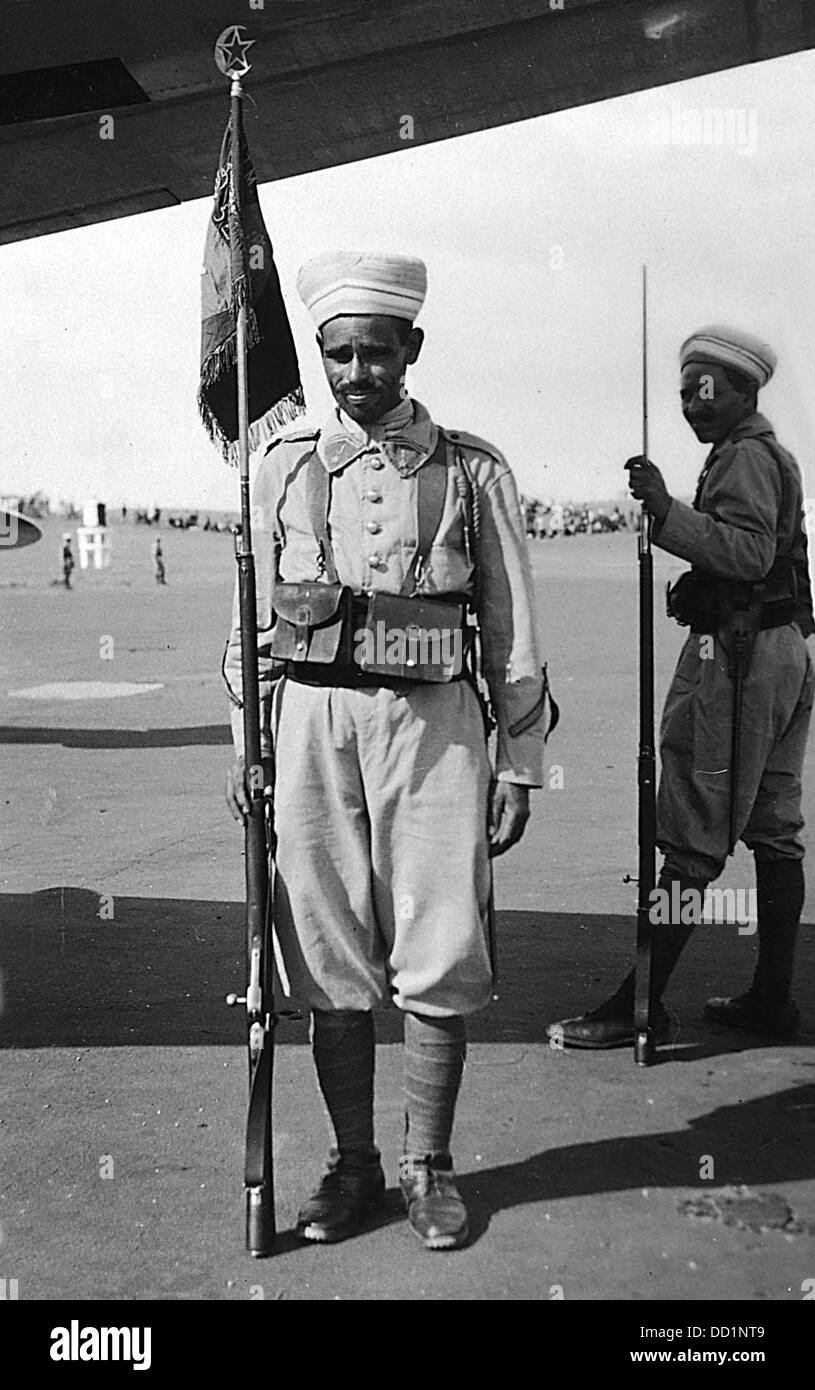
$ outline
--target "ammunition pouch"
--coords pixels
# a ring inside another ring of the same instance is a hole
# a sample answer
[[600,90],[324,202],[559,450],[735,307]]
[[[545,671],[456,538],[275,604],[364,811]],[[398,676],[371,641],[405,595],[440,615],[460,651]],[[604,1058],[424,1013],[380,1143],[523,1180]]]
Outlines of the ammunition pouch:
[[716,581],[691,570],[683,574],[673,584],[669,583],[666,588],[666,614],[682,626],[689,626],[696,632],[715,632],[719,625],[719,605]]
[[692,632],[713,634],[732,630],[738,615],[738,625],[753,632],[785,625],[793,621],[797,607],[797,578],[792,562],[785,558],[776,563],[763,581],[755,583],[719,579],[694,569],[684,573],[675,583],[667,585],[666,602],[668,616],[683,626],[689,626]]
[[352,591],[346,586],[307,581],[296,583],[279,583],[275,586],[272,603],[275,619],[271,640],[271,655],[276,659],[294,663],[349,664],[352,659]]
[[437,683],[447,683],[464,675],[467,642],[469,630],[466,624],[466,599],[451,597],[406,596],[377,592],[369,596],[363,626],[355,634],[355,659],[360,668],[369,674],[379,674],[400,679]]

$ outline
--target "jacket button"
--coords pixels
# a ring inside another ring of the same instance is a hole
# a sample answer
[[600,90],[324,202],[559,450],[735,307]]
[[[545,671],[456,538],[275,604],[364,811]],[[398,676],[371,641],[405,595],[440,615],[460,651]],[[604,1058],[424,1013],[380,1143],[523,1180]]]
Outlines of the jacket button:
[[375,569],[380,567],[381,561],[380,556],[377,554],[373,554],[368,557],[368,563],[370,567]]
[[376,534],[380,532],[382,528],[379,522],[372,521],[366,522],[366,529],[372,534]]
[[382,458],[377,456],[378,457],[373,457],[370,461],[371,468],[378,470],[384,468],[384,461]]
[[380,502],[382,499],[382,493],[374,490],[368,490],[365,495],[366,499],[372,502]]

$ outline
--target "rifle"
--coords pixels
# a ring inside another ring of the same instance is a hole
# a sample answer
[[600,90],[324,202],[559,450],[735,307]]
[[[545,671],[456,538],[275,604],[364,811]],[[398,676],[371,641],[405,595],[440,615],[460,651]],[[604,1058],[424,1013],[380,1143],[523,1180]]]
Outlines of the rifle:
[[[656,874],[656,769],[654,727],[654,636],[653,613],[653,562],[651,542],[651,517],[643,504],[638,536],[639,586],[639,722],[638,787],[638,890],[634,1014],[634,1058],[637,1066],[648,1066],[653,1058],[651,1015],[653,926],[650,918]],[[642,410],[643,458],[648,459],[647,299],[647,269],[642,268]]]
[[[254,1257],[271,1254],[275,1238],[274,1182],[272,1136],[272,1102],[275,1014],[270,879],[270,854],[274,847],[273,829],[264,794],[264,778],[261,755],[255,563],[252,548],[249,476],[247,354],[247,307],[241,303],[237,316],[237,378],[241,529],[236,541],[240,616],[244,746],[250,809],[245,821],[246,941],[247,984],[245,996],[227,995],[227,1003],[246,1005],[249,1087],[244,1178],[246,1194],[246,1247]],[[230,221],[241,217],[240,77],[231,75],[231,180]]]

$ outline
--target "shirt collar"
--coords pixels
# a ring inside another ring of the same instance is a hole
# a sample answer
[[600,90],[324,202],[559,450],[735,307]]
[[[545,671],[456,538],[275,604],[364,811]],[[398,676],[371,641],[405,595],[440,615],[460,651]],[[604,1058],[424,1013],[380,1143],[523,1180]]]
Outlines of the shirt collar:
[[709,453],[699,477],[693,505],[698,509],[703,487],[712,466],[717,462],[724,450],[746,438],[775,434],[772,425],[761,413],[756,411],[752,413],[736,425],[729,435],[713,447]]
[[438,439],[438,430],[424,406],[408,397],[370,426],[363,426],[350,419],[341,409],[335,407],[322,429],[316,451],[329,472],[336,472],[365,454],[380,455],[387,459],[402,476],[408,476],[417,470],[435,450]]
[[748,416],[737,425],[728,437],[729,441],[736,442],[744,438],[774,433],[772,425],[761,413],[756,411]]
[[726,437],[713,447],[708,458],[708,462],[719,455],[728,446],[745,438],[774,433],[773,428],[768,419],[758,412],[753,412],[737,424]]

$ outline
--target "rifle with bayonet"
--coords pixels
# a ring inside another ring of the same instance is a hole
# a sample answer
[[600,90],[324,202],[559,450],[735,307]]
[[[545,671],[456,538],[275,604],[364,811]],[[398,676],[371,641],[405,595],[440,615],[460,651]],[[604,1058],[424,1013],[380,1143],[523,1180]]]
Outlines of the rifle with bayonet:
[[[654,721],[654,632],[653,609],[653,561],[651,539],[651,517],[644,504],[641,511],[638,539],[639,598],[639,741],[638,764],[638,886],[634,1018],[634,1055],[637,1066],[647,1066],[653,1058],[652,1014],[652,926],[651,914],[656,876],[656,767]],[[642,452],[644,460],[648,459],[647,285],[647,270],[642,268]]]

